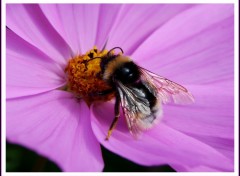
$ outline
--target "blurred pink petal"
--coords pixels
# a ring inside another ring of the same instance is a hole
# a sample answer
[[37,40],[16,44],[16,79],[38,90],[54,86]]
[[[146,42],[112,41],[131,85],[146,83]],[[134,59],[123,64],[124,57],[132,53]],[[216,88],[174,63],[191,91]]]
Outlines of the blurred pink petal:
[[191,172],[197,172],[201,171],[206,172],[219,172],[219,170],[204,166],[196,166],[198,167],[189,168],[188,170]]
[[[68,43],[71,47],[74,53],[75,54],[84,53],[97,44],[95,43],[97,35],[98,24],[98,18],[100,11],[100,5],[96,4],[97,5],[77,4],[51,4],[53,5],[45,4],[41,4],[41,8],[47,18],[58,32]],[[106,40],[106,36],[104,36]]]
[[[92,125],[94,133],[102,145],[113,152],[118,154],[135,162],[139,164],[146,165],[155,165],[167,163],[170,165],[180,165],[190,167],[195,167],[201,165],[205,165],[209,167],[221,169],[229,171],[233,169],[232,161],[215,149],[198,140],[176,130],[162,123],[158,125],[144,134],[140,140],[134,140],[128,131],[126,123],[124,117],[122,116],[118,125],[114,131],[109,141],[104,141],[114,113],[113,110],[113,106],[106,103],[104,104],[97,104],[91,108],[91,113]],[[216,162],[217,160],[221,160],[221,163]]]
[[204,135],[198,135],[193,134],[189,135],[191,136],[213,147],[220,152],[230,159],[233,163],[234,157],[234,139],[228,138],[215,137]]
[[189,9],[172,18],[169,22],[165,24],[154,33],[136,50],[132,56],[138,63],[154,72],[180,83],[187,84],[205,84],[219,81],[219,82],[233,79],[233,5],[200,5]]
[[176,171],[179,172],[219,172],[219,169],[214,169],[214,168],[201,165],[199,166],[191,167],[176,165],[173,166]]
[[100,7],[98,19],[98,28],[96,38],[96,42],[95,40],[96,45],[102,48],[106,42],[108,43],[107,48],[110,48],[108,39],[111,39],[109,38],[109,34],[112,30],[113,29],[113,25],[117,23],[116,21],[119,15],[119,14],[123,7],[123,5],[117,4],[100,4]]
[[92,132],[90,125],[89,110],[87,106],[82,102],[79,104],[75,98],[71,94],[61,91],[52,91],[41,94],[22,98],[18,98],[7,100],[7,139],[11,142],[21,144],[29,148],[34,150],[56,162],[65,171],[101,171],[103,168],[103,164],[100,146]]
[[234,105],[233,98],[233,92],[226,90],[222,90],[222,88],[207,86],[188,86],[190,90],[192,90],[193,95],[195,95],[195,103],[192,105],[186,106],[166,105],[164,108],[164,115],[163,122],[177,130],[188,133],[193,134],[197,134],[209,136],[221,137],[226,138],[233,139],[234,135],[234,119],[232,118],[234,114],[233,103]]
[[55,89],[64,85],[65,83],[64,75],[61,68],[43,53],[36,48],[25,41],[10,30],[7,29],[7,58],[6,62],[7,68],[7,80],[6,78],[7,86],[7,98],[13,98],[23,96],[36,94],[44,92]]
[[43,14],[41,10],[38,5],[34,4],[27,4],[23,5],[19,4],[10,4],[6,6],[6,23],[8,27],[15,33],[28,42],[32,45],[36,47],[47,55],[55,61],[65,67],[66,61],[71,55],[71,51],[69,47],[66,43],[58,34],[51,25]]
[[109,35],[108,48],[112,48],[116,46],[122,46],[126,54],[129,55],[141,45],[154,31],[158,29],[168,21],[175,16],[181,13],[193,5],[184,5],[152,4],[136,4],[132,5],[124,4],[121,8],[117,16]]

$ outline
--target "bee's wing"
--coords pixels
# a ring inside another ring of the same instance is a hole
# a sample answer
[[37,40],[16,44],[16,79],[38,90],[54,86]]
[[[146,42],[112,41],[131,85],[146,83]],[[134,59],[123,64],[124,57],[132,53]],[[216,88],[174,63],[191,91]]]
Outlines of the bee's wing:
[[123,111],[125,117],[127,122],[128,128],[130,132],[133,136],[138,137],[141,131],[145,129],[150,128],[154,123],[156,119],[156,114],[155,114],[151,111],[150,106],[148,101],[144,96],[142,92],[138,89],[133,87],[129,87],[125,85],[124,86],[121,82],[117,82],[117,89],[121,100],[121,104]]
[[184,87],[168,79],[161,76],[155,74],[143,68],[139,67],[140,70],[142,74],[142,78],[140,79],[146,80],[144,81],[148,83],[149,87],[150,85],[153,89],[157,90],[158,97],[159,97],[161,102],[166,103],[173,102],[177,104],[189,104],[194,102],[194,99],[191,93]]

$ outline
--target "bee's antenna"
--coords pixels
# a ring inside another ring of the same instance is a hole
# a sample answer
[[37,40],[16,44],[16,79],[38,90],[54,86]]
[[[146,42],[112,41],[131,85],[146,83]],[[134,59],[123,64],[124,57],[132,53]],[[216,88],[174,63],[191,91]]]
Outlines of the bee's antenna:
[[120,49],[123,55],[123,53],[124,53],[122,48],[120,47],[116,47],[112,48],[111,50],[109,50],[107,55],[110,55],[108,54],[112,52],[110,51],[113,51],[115,49]]
[[[111,52],[112,51],[117,48],[121,50],[122,53],[124,53],[122,48],[120,47],[116,47],[112,48],[112,49],[108,51],[107,56],[108,54],[108,57]],[[92,58],[86,61],[87,62],[88,62],[94,59],[99,58],[101,59],[103,57],[95,57],[93,58]]]
[[99,58],[102,59],[102,57],[96,57],[92,58],[88,60],[84,61],[86,62],[90,62],[89,61]]

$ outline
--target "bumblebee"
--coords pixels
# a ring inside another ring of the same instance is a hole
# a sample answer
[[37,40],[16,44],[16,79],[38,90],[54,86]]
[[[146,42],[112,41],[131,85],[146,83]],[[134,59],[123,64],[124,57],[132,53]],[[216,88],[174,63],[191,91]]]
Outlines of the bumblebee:
[[[126,119],[129,131],[132,135],[137,136],[144,130],[148,129],[158,122],[162,115],[162,103],[167,103],[172,101],[174,103],[181,104],[190,103],[194,101],[192,94],[184,87],[168,79],[161,76],[155,74],[141,67],[136,64],[127,56],[123,55],[123,50],[119,47],[115,47],[109,51],[106,55],[100,58],[101,59],[100,63],[102,79],[112,88],[103,92],[98,92],[98,95],[106,96],[108,94],[114,92],[115,96],[115,117],[112,122],[105,140],[108,140],[112,132],[115,127],[120,116],[120,107],[122,108],[124,115]],[[122,54],[112,54],[111,50],[120,49]]]
[[[100,59],[99,64],[100,70],[97,75],[94,76],[94,79],[98,77],[101,82],[101,86],[103,83],[105,88],[100,91],[93,90],[90,94],[87,89],[87,100],[94,100],[94,97],[104,97],[111,97],[115,96],[115,104],[114,108],[115,116],[111,124],[106,137],[107,141],[111,135],[113,130],[116,126],[118,120],[120,116],[120,109],[121,107],[127,123],[128,127],[131,134],[136,137],[143,131],[150,128],[159,121],[162,116],[162,104],[170,102],[178,104],[190,103],[194,101],[192,94],[184,87],[168,79],[153,73],[137,65],[127,56],[125,56],[123,51],[120,47],[116,47],[99,57],[92,57],[94,53],[89,53],[92,58],[84,62],[85,65],[96,59]],[[122,53],[115,54],[114,49],[119,49]],[[101,98],[96,98],[100,100]]]

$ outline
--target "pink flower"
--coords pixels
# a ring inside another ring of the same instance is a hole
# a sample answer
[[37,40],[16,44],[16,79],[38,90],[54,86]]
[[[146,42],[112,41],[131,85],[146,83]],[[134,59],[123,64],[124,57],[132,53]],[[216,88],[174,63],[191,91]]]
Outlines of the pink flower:
[[[7,9],[7,129],[7,138],[10,142],[20,144],[32,149],[54,161],[65,171],[102,171],[104,165],[101,153],[100,144],[117,154],[139,164],[148,166],[155,165],[168,164],[178,171],[233,171],[233,126],[233,5],[154,5],[97,5],[67,5],[22,5],[8,4]],[[90,110],[83,101],[79,101],[70,93],[58,89],[67,83],[64,71],[69,58],[80,53],[83,54],[95,45],[102,48],[107,39],[108,40],[107,49],[119,46],[138,64],[145,68],[179,83],[188,88],[195,97],[195,104],[184,106],[169,104],[163,106],[163,120],[155,127],[143,134],[141,139],[135,140],[129,133],[123,116],[120,120],[109,141],[104,140],[114,115],[112,102],[92,104]]]

